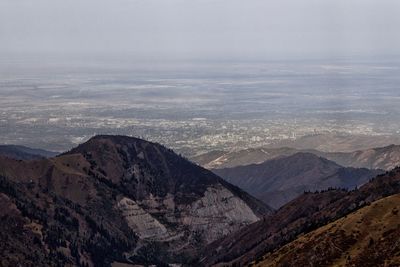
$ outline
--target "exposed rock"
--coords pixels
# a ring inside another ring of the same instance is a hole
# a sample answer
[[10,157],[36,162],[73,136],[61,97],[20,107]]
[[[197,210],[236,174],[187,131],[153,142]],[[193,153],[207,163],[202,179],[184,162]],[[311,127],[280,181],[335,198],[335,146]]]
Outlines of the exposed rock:
[[221,237],[237,230],[241,227],[259,220],[259,219],[244,201],[234,195],[228,190],[221,185],[218,185],[213,187],[209,187],[202,198],[191,204],[190,207],[185,209],[187,215],[184,215],[182,222],[190,228],[193,231],[202,233],[204,239],[209,243]]
[[139,206],[134,200],[124,197],[118,202],[117,206],[121,211],[123,216],[126,220],[129,226],[134,232],[138,234],[140,238],[144,239],[149,238],[159,240],[166,236],[168,232],[164,225],[161,224],[158,220],[154,218],[148,213]]

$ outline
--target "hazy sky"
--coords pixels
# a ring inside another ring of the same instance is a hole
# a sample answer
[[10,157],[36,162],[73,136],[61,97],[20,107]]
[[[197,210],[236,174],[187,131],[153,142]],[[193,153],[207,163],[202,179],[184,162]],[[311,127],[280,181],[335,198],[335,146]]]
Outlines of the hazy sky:
[[0,0],[0,54],[17,52],[74,53],[130,53],[142,56],[197,57],[273,58],[310,57],[341,57],[357,55],[365,56],[400,55],[400,0],[394,0],[202,0]]

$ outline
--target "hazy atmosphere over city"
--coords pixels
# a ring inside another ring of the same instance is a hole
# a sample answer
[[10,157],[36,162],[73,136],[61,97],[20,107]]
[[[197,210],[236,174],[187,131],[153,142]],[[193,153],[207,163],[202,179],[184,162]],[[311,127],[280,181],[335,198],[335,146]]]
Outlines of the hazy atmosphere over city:
[[34,1],[24,0],[4,0],[0,2],[1,41],[0,47],[2,52],[40,52],[44,54],[56,53],[109,54],[131,54],[148,59],[168,58],[231,59],[256,59],[331,58],[339,58],[358,55],[375,57],[381,55],[391,56],[399,54],[400,40],[398,33],[400,22],[398,14],[400,3],[395,0],[351,0],[328,0],[324,1],[310,0],[295,1],[291,0],[275,1],[250,0],[245,4],[239,0],[170,0],[166,1],[154,0],[145,1],[141,0],[83,0],[38,0]]
[[[377,144],[372,140],[386,136],[398,136],[400,123],[399,90],[400,68],[394,61],[326,61],[232,62],[176,62],[142,63],[122,61],[98,61],[87,63],[82,61],[40,62],[36,60],[1,64],[0,119],[3,142],[11,144],[21,144],[58,151],[66,150],[96,134],[105,133],[139,136],[168,145],[189,156],[197,153],[215,149],[230,149],[251,147],[271,144],[283,139],[292,139],[311,134],[322,133],[345,135],[371,135],[371,147]],[[399,140],[393,137],[377,145],[387,145]],[[349,144],[349,149],[367,148]]]
[[108,266],[117,267],[162,266],[180,267],[191,266],[400,266],[400,33],[400,0],[10,0],[0,1],[0,266]]
[[1,124],[0,131],[4,143],[21,144],[58,151],[68,149],[95,134],[108,133],[139,136],[168,145],[187,155],[191,155],[213,149],[231,149],[271,144],[278,140],[325,132],[362,135],[390,135],[398,133],[399,63],[400,38],[397,31],[400,26],[399,1],[300,1],[250,1],[244,5],[242,1],[155,1],[120,0],[116,1],[63,1],[59,0],[15,1],[5,0],[0,3],[1,60],[0,65]]

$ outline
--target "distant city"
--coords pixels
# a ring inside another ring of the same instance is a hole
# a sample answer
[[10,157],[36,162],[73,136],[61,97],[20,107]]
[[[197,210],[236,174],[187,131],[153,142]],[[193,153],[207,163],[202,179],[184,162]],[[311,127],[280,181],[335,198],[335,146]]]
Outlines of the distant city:
[[[191,156],[213,150],[228,150],[262,146],[282,145],[305,136],[314,135],[357,136],[370,137],[372,147],[376,136],[388,143],[396,142],[399,134],[400,112],[400,90],[396,87],[400,81],[400,65],[393,61],[359,62],[334,61],[252,62],[145,63],[115,60],[90,64],[78,61],[71,61],[64,64],[35,60],[29,62],[5,61],[0,63],[0,133],[4,144],[19,144],[56,151],[67,150],[96,134],[120,134],[140,137],[163,144],[186,156]],[[351,144],[351,148],[358,148],[357,144]]]

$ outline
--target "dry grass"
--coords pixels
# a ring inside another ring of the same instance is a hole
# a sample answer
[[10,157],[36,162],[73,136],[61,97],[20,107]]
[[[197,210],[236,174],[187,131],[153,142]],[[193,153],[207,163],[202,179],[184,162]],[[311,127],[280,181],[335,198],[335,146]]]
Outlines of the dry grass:
[[258,266],[328,266],[400,266],[400,193],[374,202],[370,205],[363,208],[340,219],[303,236],[281,248],[275,252],[264,256],[262,262],[255,265]]

